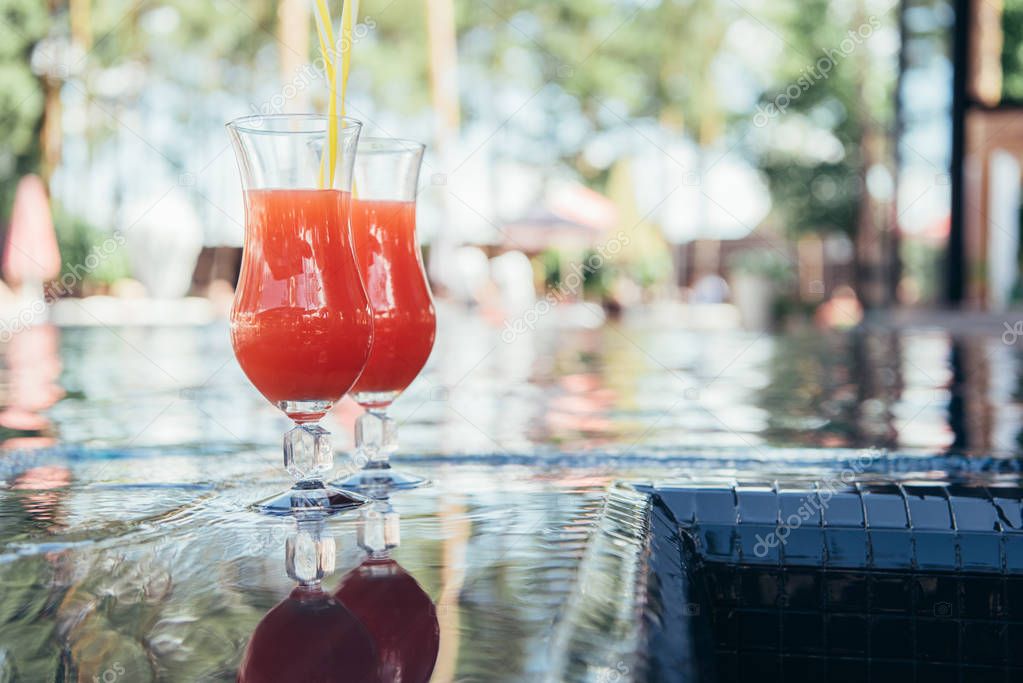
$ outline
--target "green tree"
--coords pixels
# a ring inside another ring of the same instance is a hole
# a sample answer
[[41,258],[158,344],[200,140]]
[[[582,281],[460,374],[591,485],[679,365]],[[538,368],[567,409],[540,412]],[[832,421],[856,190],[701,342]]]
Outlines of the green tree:
[[[759,147],[759,165],[767,177],[775,207],[775,217],[789,235],[843,233],[853,239],[855,247],[857,290],[865,306],[890,304],[895,251],[886,224],[885,207],[868,192],[867,175],[873,165],[891,168],[891,128],[896,68],[893,57],[875,49],[871,41],[891,23],[891,17],[868,14],[863,0],[842,4],[826,0],[808,0],[798,3],[772,4],[775,29],[783,38],[787,47],[776,85],[765,92],[752,124],[763,127],[767,141]],[[778,132],[790,126],[785,136]]]
[[46,5],[38,0],[0,0],[0,125],[5,133],[0,137],[0,216],[6,217],[9,213],[15,187],[20,176],[37,170],[40,156],[39,135],[43,109],[43,91],[41,82],[31,70],[30,60],[35,44],[48,33],[49,19]]
[[1002,15],[1003,45],[1001,59],[1001,65],[1003,70],[1002,91],[1003,97],[1012,101],[1023,101],[1023,0],[1004,0]]

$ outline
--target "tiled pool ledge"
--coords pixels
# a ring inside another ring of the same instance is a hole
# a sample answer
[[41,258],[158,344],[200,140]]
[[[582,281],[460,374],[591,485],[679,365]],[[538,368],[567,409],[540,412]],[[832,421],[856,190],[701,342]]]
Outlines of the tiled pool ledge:
[[552,665],[547,680],[553,683],[560,681],[622,681],[643,680],[640,674],[645,661],[640,652],[643,633],[641,626],[648,572],[647,559],[650,542],[651,496],[626,485],[613,485],[607,494],[580,565],[575,585],[560,616],[552,644]]
[[750,475],[742,480],[724,474],[659,484],[621,483],[610,489],[555,637],[553,680],[713,682],[795,680],[904,681],[910,680],[1011,681],[1023,676],[1023,656],[1013,646],[1023,632],[1023,490],[1013,472],[1019,463],[995,459],[976,461],[955,473],[942,458],[919,470],[904,462],[888,475],[863,471],[843,482],[840,471],[815,479]]
[[[694,478],[706,482],[710,476],[726,481],[748,475],[769,481],[772,476],[794,481],[802,476],[807,482],[818,481],[825,473],[833,479],[861,480],[872,475],[900,478],[934,478],[945,480],[976,475],[992,476],[1001,475],[1015,476],[1023,473],[1023,457],[1013,454],[934,453],[929,451],[893,451],[877,449],[785,448],[664,448],[637,447],[629,449],[562,451],[551,449],[462,453],[404,452],[393,455],[394,461],[410,467],[476,466],[493,467],[519,466],[599,470],[633,483],[638,480],[681,483]],[[56,463],[73,467],[170,457],[214,459],[221,458],[258,468],[280,480],[281,474],[277,467],[279,444],[208,443],[165,446],[72,445],[68,444],[25,450],[7,449],[0,452],[0,478],[32,466]],[[349,453],[341,451],[336,454],[337,465],[343,465]]]

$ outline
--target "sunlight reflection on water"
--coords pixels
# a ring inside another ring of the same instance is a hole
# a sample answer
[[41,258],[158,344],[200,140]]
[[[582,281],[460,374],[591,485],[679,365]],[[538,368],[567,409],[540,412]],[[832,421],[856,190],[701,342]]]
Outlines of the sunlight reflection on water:
[[[609,484],[617,478],[684,477],[698,470],[728,479],[769,466],[808,476],[861,446],[939,453],[949,450],[1016,451],[1021,429],[1017,399],[1023,395],[1019,351],[994,336],[953,337],[941,332],[762,335],[750,333],[673,330],[662,326],[615,322],[599,329],[544,329],[504,344],[497,329],[478,318],[445,310],[440,323],[441,336],[427,369],[394,408],[401,425],[401,465],[430,474],[435,486],[394,496],[403,539],[394,557],[436,604],[441,640],[434,680],[537,680],[551,665],[549,646]],[[251,513],[249,503],[284,488],[278,444],[287,423],[250,387],[232,357],[224,325],[197,328],[37,329],[4,350],[3,393],[0,513],[0,672],[15,671],[26,680],[83,679],[123,670],[126,680],[231,680],[255,625],[295,586],[285,571],[284,550],[292,523]],[[330,520],[336,568],[324,584],[331,590],[362,559],[353,515]],[[358,408],[345,402],[328,419],[339,447],[347,449]]]
[[[670,450],[691,447],[753,448],[811,446],[1013,451],[1023,430],[1018,401],[1023,394],[1019,350],[994,335],[954,337],[942,332],[803,333],[778,336],[739,332],[679,330],[616,322],[597,329],[545,329],[504,342],[499,330],[477,317],[442,309],[441,334],[426,370],[394,406],[405,452],[527,454],[539,450]],[[62,442],[97,447],[276,445],[286,422],[248,383],[232,357],[224,325],[194,328],[36,329],[7,348],[0,427],[7,447],[30,448]],[[342,447],[347,447],[358,408],[346,400],[327,420]]]

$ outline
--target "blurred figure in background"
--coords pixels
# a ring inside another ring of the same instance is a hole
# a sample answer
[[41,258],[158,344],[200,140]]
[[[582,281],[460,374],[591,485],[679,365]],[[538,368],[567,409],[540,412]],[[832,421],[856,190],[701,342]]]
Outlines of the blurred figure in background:
[[847,285],[843,285],[836,288],[831,297],[824,303],[819,306],[815,314],[815,321],[818,326],[829,328],[846,328],[855,327],[863,319],[863,309],[853,289]]

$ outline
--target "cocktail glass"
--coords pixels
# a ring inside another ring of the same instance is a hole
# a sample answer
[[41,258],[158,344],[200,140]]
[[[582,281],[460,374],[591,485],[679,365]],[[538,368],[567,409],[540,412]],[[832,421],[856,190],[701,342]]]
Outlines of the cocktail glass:
[[416,203],[418,178],[425,147],[418,142],[388,138],[364,138],[360,142],[355,162],[352,208],[352,227],[356,256],[372,309],[374,321],[374,340],[365,369],[352,390],[352,397],[367,411],[357,419],[355,431],[357,460],[364,463],[363,470],[335,483],[343,488],[368,492],[376,490],[413,488],[428,483],[423,477],[392,469],[389,455],[397,450],[397,424],[387,413],[388,408],[422,370],[433,347],[436,329],[436,312],[416,239]]
[[245,234],[242,264],[230,319],[232,345],[239,364],[255,388],[296,423],[283,437],[284,466],[296,480],[291,490],[256,504],[261,511],[276,514],[338,512],[367,502],[363,496],[326,485],[324,478],[333,468],[334,455],[329,433],[317,423],[349,390],[365,367],[373,338],[373,315],[355,261],[350,228],[352,170],[361,124],[348,118],[338,119],[335,131],[325,115],[256,115],[240,118],[226,125],[236,154],[244,192]]

